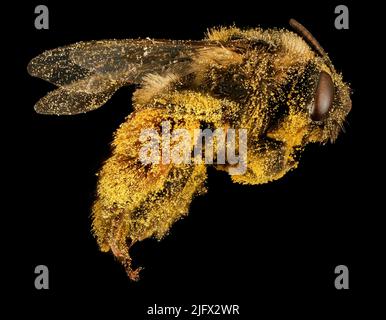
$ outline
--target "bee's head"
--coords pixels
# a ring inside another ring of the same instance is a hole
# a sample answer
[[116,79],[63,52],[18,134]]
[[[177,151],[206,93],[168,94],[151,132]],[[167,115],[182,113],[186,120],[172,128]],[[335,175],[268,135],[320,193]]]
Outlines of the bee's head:
[[261,183],[280,178],[297,164],[297,155],[307,143],[314,142],[324,143],[336,139],[351,108],[350,89],[333,66],[328,56],[308,30],[292,19],[290,23],[299,35],[287,30],[273,29],[264,30],[259,28],[242,31],[236,28],[214,30],[209,35],[209,39],[223,42],[243,57],[228,68],[219,67],[217,76],[212,78],[211,88],[215,93],[241,104],[244,111],[239,118],[235,117],[238,125],[248,129],[249,146],[248,153],[249,165],[247,174],[237,179],[251,183]]
[[298,90],[304,94],[302,95],[303,107],[308,114],[310,122],[309,124],[310,130],[309,141],[318,142],[334,141],[343,127],[344,122],[347,115],[351,109],[350,89],[348,84],[344,83],[341,75],[337,73],[329,58],[323,49],[307,29],[291,18],[290,24],[303,38],[317,54],[316,58],[308,63],[304,70],[296,85],[303,87],[304,90]]
[[[252,108],[259,109],[256,113],[260,119],[270,119],[262,124],[251,121],[249,116],[246,121],[251,123],[251,128],[255,128],[259,136],[266,131],[268,137],[273,137],[277,140],[288,141],[291,136],[297,135],[296,143],[303,145],[309,142],[321,142],[334,141],[343,127],[345,119],[351,108],[350,89],[333,66],[328,56],[320,45],[307,29],[291,18],[290,24],[298,34],[284,30],[274,29],[265,31],[259,28],[242,31],[235,27],[215,29],[209,33],[209,39],[217,41],[226,45],[230,43],[234,51],[239,53],[243,58],[238,66],[229,69],[230,74],[238,73],[244,75],[244,78],[216,77],[216,83],[212,87],[220,86],[219,93],[229,92],[227,98],[235,98],[238,102],[241,96],[252,97],[251,101],[246,101],[245,105],[251,104]],[[261,107],[262,103],[255,103],[264,96],[264,88],[272,93],[267,102],[268,108]],[[225,69],[220,67],[219,74]]]
[[[296,68],[290,68],[287,74],[285,85],[280,88],[282,98],[282,108],[285,112],[273,126],[268,130],[268,136],[281,141],[287,141],[296,135],[296,145],[304,145],[310,142],[319,142],[324,143],[328,141],[334,141],[343,127],[344,122],[347,115],[351,109],[350,88],[347,84],[343,82],[342,76],[336,71],[327,55],[322,48],[309,31],[297,22],[291,19],[290,23],[300,35],[302,39],[306,41],[314,53],[305,60],[304,63],[298,64]],[[292,37],[288,42],[287,46],[291,46]],[[287,142],[288,148],[292,148],[295,144],[290,147]]]
[[[295,61],[299,53],[298,47],[299,43],[292,35],[286,39],[285,45],[290,48],[295,48],[294,53],[288,60],[290,67],[286,68],[284,80],[277,90],[278,94],[273,94],[268,104],[272,110],[276,110],[269,119],[265,136],[269,139],[264,145],[266,152],[266,164],[264,168],[265,176],[271,180],[279,178],[286,172],[297,164],[296,155],[307,144],[311,142],[325,143],[329,141],[334,141],[343,128],[343,124],[347,115],[351,109],[350,88],[343,80],[341,75],[336,71],[327,55],[317,42],[306,29],[296,22],[290,22],[314,52],[309,56],[310,49],[303,50],[301,45],[300,54],[305,54],[305,58],[299,62]],[[291,68],[291,64],[296,66]]]

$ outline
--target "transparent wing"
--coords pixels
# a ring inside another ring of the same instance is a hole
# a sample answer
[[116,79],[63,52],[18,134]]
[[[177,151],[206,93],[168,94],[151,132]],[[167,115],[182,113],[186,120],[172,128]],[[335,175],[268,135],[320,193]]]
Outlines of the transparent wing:
[[108,72],[114,72],[125,69],[128,73],[128,78],[133,82],[140,82],[143,76],[149,72],[161,73],[170,68],[174,68],[178,65],[190,63],[192,58],[197,50],[207,47],[211,47],[215,44],[204,41],[187,41],[155,40],[146,39],[144,40],[124,40],[98,41],[84,44],[82,50],[74,50],[71,55],[71,60],[75,62],[77,65],[93,72],[103,73]]
[[175,72],[180,74],[187,70],[197,50],[218,46],[218,44],[206,41],[186,41],[154,40],[147,39],[143,40],[108,40],[85,42],[81,42],[68,46],[47,51],[31,60],[27,68],[30,74],[50,82],[61,87],[46,95],[35,105],[35,109],[38,113],[51,114],[64,114],[68,115],[91,111],[103,105],[112,95],[120,87],[130,83],[140,83],[146,74],[153,73]]

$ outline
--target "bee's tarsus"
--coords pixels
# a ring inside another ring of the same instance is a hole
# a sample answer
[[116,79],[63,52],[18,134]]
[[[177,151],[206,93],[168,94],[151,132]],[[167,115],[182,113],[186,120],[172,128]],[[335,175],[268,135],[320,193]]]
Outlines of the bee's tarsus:
[[128,275],[130,279],[130,280],[134,281],[138,281],[140,278],[140,273],[143,268],[141,267],[135,268],[137,269],[132,269],[129,261],[129,265],[125,265],[125,268]]
[[132,265],[132,260],[127,251],[127,254],[125,258],[123,258],[119,259],[123,266],[126,271],[126,272],[130,279],[134,281],[138,281],[140,278],[140,273],[143,268],[141,267],[133,268]]

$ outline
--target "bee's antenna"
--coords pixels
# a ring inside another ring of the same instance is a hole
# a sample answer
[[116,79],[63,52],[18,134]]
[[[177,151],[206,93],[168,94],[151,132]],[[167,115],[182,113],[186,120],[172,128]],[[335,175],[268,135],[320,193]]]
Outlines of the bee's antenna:
[[309,43],[320,56],[324,57],[327,55],[326,53],[319,43],[315,38],[304,26],[294,19],[290,19],[289,22],[290,26]]
[[305,39],[320,56],[325,59],[326,63],[333,71],[333,67],[331,62],[327,54],[319,43],[311,33],[304,26],[294,19],[290,19],[289,22],[290,26],[300,35]]

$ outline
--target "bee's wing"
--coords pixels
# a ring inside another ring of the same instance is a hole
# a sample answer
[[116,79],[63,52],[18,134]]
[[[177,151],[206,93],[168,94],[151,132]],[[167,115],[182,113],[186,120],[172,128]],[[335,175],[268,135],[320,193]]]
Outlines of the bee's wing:
[[146,39],[144,40],[107,40],[76,43],[68,46],[47,51],[31,60],[28,66],[28,72],[32,75],[48,81],[60,87],[44,96],[35,106],[35,110],[39,113],[48,114],[64,114],[69,115],[87,112],[96,109],[105,103],[117,89],[126,84],[133,83],[140,83],[146,74],[153,73],[176,72],[180,74],[189,69],[188,67],[197,51],[217,46],[219,45],[208,41],[186,41],[154,40]]

